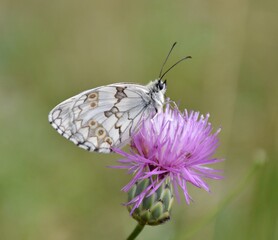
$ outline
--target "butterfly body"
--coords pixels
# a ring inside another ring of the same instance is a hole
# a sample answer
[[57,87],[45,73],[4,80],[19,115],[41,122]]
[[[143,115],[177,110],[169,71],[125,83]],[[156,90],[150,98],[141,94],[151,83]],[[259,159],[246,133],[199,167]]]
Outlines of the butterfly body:
[[120,148],[129,142],[133,132],[136,131],[144,119],[153,117],[158,112],[162,110],[164,103],[164,95],[166,91],[166,81],[163,82],[161,79],[157,79],[145,86],[137,84],[127,83],[120,83],[103,86],[88,90],[66,100],[55,107],[49,114],[48,118],[50,123],[57,131],[60,134],[80,147],[90,151],[107,153],[111,152],[113,148]]

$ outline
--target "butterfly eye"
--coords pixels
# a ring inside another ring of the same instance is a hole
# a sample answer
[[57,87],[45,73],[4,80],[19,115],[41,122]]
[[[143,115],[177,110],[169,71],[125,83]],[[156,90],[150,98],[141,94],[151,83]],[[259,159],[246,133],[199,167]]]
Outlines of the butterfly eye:
[[163,90],[165,88],[166,84],[166,79],[163,83],[160,79],[157,84],[157,86],[159,90]]

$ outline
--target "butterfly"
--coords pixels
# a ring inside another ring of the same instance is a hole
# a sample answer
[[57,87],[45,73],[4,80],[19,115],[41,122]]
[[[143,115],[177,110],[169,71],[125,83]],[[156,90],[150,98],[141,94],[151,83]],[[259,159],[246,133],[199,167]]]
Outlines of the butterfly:
[[49,122],[57,132],[78,146],[86,150],[93,152],[109,153],[113,151],[113,148],[121,148],[129,142],[133,133],[139,128],[143,120],[154,117],[157,113],[162,111],[165,100],[165,94],[167,86],[166,82],[163,78],[167,72],[180,62],[191,57],[187,56],[178,61],[162,74],[163,68],[171,52],[176,44],[176,41],[172,46],[163,64],[158,78],[145,86],[131,83],[118,83],[99,87],[82,92],[66,100],[59,104],[51,110],[48,116]]

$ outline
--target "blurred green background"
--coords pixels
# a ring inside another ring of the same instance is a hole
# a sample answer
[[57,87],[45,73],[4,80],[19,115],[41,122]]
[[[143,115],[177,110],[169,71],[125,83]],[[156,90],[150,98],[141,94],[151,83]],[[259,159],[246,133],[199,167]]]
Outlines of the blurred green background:
[[[84,90],[107,84],[124,81],[145,84],[157,77],[162,63],[173,41],[178,42],[167,66],[186,55],[192,55],[193,59],[178,66],[167,75],[168,85],[167,97],[180,102],[180,107],[211,113],[211,121],[215,127],[222,126],[221,145],[216,157],[224,157],[226,161],[214,167],[224,170],[225,179],[221,181],[209,181],[212,193],[190,187],[194,202],[188,206],[184,201],[174,205],[171,221],[158,227],[146,227],[138,239],[226,239],[278,239],[278,174],[277,169],[278,130],[277,126],[278,108],[278,2],[274,0],[260,1],[256,0],[214,1],[197,0],[175,1],[70,1],[0,0],[0,63],[1,139],[0,150],[1,156],[0,179],[0,239],[53,240],[125,239],[133,229],[136,223],[121,204],[126,201],[126,195],[119,190],[131,179],[125,171],[105,168],[109,165],[115,165],[119,156],[89,153],[75,146],[55,132],[47,121],[48,112],[59,102]],[[265,159],[265,163],[243,184],[247,175],[254,170],[255,158]]]

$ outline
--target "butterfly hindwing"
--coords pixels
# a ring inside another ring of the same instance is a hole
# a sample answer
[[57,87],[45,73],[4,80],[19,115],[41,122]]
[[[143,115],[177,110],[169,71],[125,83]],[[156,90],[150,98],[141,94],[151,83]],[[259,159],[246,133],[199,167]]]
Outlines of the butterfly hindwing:
[[122,83],[100,87],[83,92],[61,103],[52,110],[49,115],[49,120],[52,125],[59,133],[79,146],[89,151],[103,152],[107,153],[111,152],[113,147],[120,148],[128,142],[132,133],[139,125],[143,118],[150,116],[153,111],[152,107],[149,103],[148,90],[146,87],[139,85]]

